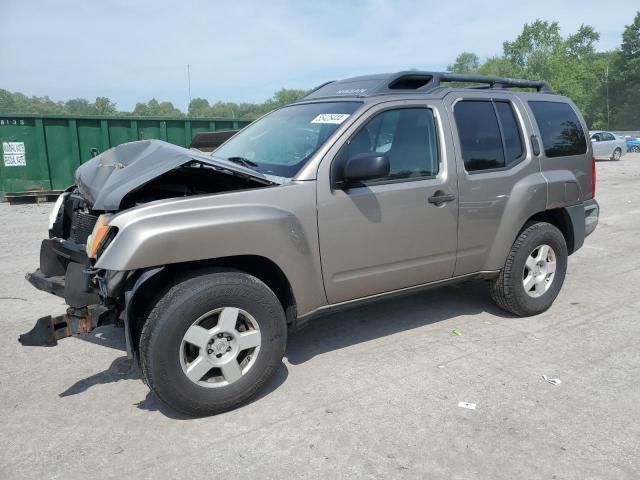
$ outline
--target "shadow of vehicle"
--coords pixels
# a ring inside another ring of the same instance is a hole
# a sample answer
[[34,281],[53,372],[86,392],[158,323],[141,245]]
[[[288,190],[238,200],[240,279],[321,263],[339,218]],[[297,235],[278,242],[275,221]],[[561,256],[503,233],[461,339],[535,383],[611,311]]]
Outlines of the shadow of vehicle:
[[[378,338],[431,324],[459,316],[487,312],[505,318],[512,317],[494,305],[490,300],[484,282],[466,282],[456,286],[444,287],[388,300],[381,301],[357,308],[334,313],[315,319],[305,328],[289,335],[288,344],[285,356],[292,365],[299,365],[319,355]],[[135,360],[122,356],[115,359],[107,369],[78,381],[58,395],[64,397],[81,394],[93,386],[129,380],[142,380],[142,375]],[[89,342],[111,348],[125,350],[124,336],[121,329],[110,327],[101,327],[82,339]],[[149,391],[144,399],[135,404],[139,409],[159,412],[169,418],[183,420],[194,418],[179,414],[163,404],[155,394]],[[274,377],[249,404],[267,396],[285,382],[288,376],[288,369],[282,362]]]
[[[100,372],[78,381],[58,395],[62,398],[80,394],[94,386],[130,380],[143,381],[142,374],[135,359],[129,359],[126,355],[114,359],[108,368]],[[114,349],[125,350],[125,342],[122,330],[111,327],[99,327],[90,335],[83,337],[78,337],[88,342]],[[178,413],[167,406],[153,393],[149,391],[144,399],[135,404],[138,409],[145,410],[152,412],[156,411],[169,418],[179,420],[187,420],[195,418]],[[281,363],[274,376],[266,386],[248,403],[252,403],[267,396],[285,382],[288,376],[288,370],[285,364]]]
[[296,365],[306,362],[317,355],[337,350],[353,345],[459,316],[486,312],[505,318],[513,317],[499,308],[491,302],[485,283],[480,281],[470,282],[454,286],[443,287],[371,304],[331,314],[312,320],[308,326],[297,332],[290,334],[285,355],[291,364]]

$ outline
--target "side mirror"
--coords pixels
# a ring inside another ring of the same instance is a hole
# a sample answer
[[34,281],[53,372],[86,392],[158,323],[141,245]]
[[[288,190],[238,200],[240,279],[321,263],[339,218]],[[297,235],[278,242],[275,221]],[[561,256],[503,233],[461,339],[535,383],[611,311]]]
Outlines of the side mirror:
[[592,137],[590,140],[592,141],[590,142],[596,142],[598,141],[596,137]]
[[355,183],[372,179],[385,177],[389,175],[390,169],[390,164],[387,156],[376,152],[369,152],[365,153],[359,153],[348,159],[344,168],[341,180],[346,184]]

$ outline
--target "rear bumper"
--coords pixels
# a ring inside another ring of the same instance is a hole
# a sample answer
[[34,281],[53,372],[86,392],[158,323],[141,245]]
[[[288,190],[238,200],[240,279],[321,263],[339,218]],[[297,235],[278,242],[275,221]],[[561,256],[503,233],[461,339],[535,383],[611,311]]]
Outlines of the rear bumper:
[[590,199],[583,203],[585,215],[585,237],[591,234],[595,230],[599,220],[599,205],[595,199]]
[[584,244],[584,239],[596,229],[599,218],[599,205],[595,199],[589,199],[579,204],[565,207],[571,221],[573,237],[573,247],[571,253],[576,251]]

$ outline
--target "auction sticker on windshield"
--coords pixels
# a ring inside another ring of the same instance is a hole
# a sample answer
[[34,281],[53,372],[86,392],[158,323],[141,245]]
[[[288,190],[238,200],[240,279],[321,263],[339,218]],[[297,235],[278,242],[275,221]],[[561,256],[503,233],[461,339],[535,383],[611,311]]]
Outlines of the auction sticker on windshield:
[[315,117],[310,123],[315,124],[340,124],[344,122],[351,114],[339,113],[334,114],[320,114]]

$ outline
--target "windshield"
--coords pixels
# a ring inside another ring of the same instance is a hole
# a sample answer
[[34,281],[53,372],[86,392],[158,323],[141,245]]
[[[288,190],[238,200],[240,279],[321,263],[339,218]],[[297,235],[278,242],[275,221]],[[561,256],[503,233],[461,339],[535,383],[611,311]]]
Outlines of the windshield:
[[213,156],[234,162],[264,174],[290,178],[296,175],[306,162],[353,112],[363,104],[360,102],[325,102],[309,104],[291,105],[275,111],[250,125],[212,153]]

